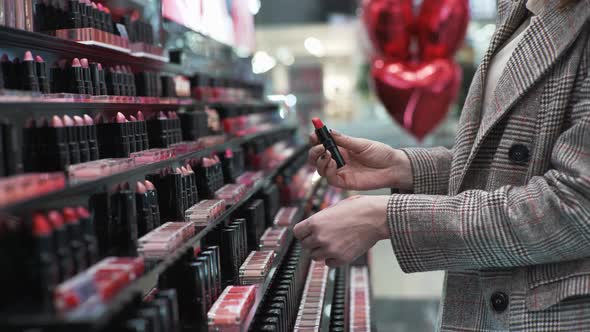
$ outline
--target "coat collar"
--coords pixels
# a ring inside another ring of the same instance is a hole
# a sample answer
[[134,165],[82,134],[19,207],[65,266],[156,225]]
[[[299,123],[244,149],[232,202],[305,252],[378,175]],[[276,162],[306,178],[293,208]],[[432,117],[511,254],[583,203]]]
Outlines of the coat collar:
[[[497,28],[487,52],[482,61],[476,77],[479,81],[476,85],[477,89],[469,99],[478,101],[466,106],[464,112],[472,112],[464,126],[479,126],[477,133],[471,137],[472,141],[469,157],[463,168],[463,176],[472,162],[481,144],[489,132],[518,101],[525,94],[535,85],[567,49],[573,44],[583,27],[587,27],[590,16],[590,0],[581,0],[576,4],[565,9],[559,9],[559,0],[550,0],[546,2],[544,10],[538,15],[532,17],[530,25],[525,31],[523,38],[516,48],[499,80],[497,88],[493,96],[493,109],[488,110],[482,120],[481,116],[482,105],[482,95],[485,88],[485,78],[492,58],[499,49],[530,14],[526,7],[526,0],[499,0],[498,7]],[[459,190],[462,180],[460,180],[456,189]]]

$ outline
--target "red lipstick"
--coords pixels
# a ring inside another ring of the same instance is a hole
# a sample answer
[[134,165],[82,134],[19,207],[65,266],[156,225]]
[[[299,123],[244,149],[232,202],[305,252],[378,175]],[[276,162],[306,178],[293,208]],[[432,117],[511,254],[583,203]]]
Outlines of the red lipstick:
[[332,159],[336,161],[337,168],[341,168],[345,166],[345,162],[341,154],[328,129],[319,118],[313,118],[312,122],[315,128],[315,132],[319,140],[322,144],[326,150],[330,152],[332,156]]

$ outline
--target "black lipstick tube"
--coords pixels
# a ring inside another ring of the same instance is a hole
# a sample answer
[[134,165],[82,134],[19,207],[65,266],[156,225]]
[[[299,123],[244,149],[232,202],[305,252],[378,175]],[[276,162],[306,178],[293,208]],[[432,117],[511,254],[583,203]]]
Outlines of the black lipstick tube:
[[334,140],[327,127],[318,119],[314,119],[314,125],[316,129],[315,132],[319,140],[322,144],[326,150],[327,150],[331,153],[332,159],[336,161],[337,168],[341,168],[345,166],[345,162]]

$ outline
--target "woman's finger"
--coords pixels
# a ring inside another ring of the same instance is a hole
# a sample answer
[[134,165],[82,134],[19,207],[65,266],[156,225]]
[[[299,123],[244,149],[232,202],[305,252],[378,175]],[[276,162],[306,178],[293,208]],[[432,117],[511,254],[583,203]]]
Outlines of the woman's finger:
[[331,155],[329,151],[326,151],[325,153],[321,155],[317,162],[317,170],[320,175],[324,177],[326,176],[326,170],[331,160]]
[[308,159],[310,164],[315,165],[319,157],[325,152],[325,148],[323,146],[319,145],[317,146],[315,146],[310,149]]

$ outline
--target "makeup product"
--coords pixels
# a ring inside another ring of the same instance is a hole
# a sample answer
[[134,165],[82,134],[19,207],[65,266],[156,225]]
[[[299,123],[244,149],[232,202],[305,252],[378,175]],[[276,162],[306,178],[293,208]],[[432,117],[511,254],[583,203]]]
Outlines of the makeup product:
[[72,254],[74,265],[74,269],[77,273],[87,268],[90,264],[87,260],[88,254],[87,249],[83,240],[83,233],[78,215],[74,208],[64,208],[63,213],[66,229],[69,240],[70,249]]
[[128,157],[131,151],[130,144],[130,137],[129,126],[125,117],[122,113],[118,112],[112,122],[106,123],[102,117],[99,117],[99,121],[96,125],[97,137],[99,146],[100,158],[119,158]]
[[182,137],[184,141],[196,141],[200,138],[208,135],[207,116],[206,112],[200,111],[194,111],[190,112],[179,113],[179,117],[181,122]]
[[268,228],[264,233],[261,238],[261,248],[264,250],[271,250],[278,251],[283,245],[285,241],[287,233],[287,227],[275,227],[273,228]]
[[138,251],[141,256],[147,259],[154,259],[158,260],[164,258],[180,246],[189,239],[194,236],[195,232],[194,228],[191,224],[179,222],[168,222],[150,232],[142,237],[138,240],[139,246]]
[[44,60],[41,56],[36,56],[35,59],[36,68],[36,72],[38,77],[38,81],[40,92],[47,94],[50,93],[50,81],[48,76],[47,67],[47,66]]
[[69,244],[69,239],[66,228],[65,228],[63,215],[56,211],[48,211],[47,217],[53,229],[54,235],[54,246],[58,260],[58,264],[60,273],[60,280],[66,280],[72,277],[75,273],[73,256]]
[[260,284],[264,282],[271,267],[275,254],[271,251],[252,251],[241,266],[239,270],[239,279],[240,285]]
[[315,128],[315,132],[317,136],[319,141],[321,142],[325,149],[331,153],[332,159],[336,161],[337,168],[341,168],[345,166],[345,162],[341,154],[328,129],[319,118],[313,118],[312,121]]
[[63,118],[63,122],[67,138],[68,143],[68,147],[70,159],[70,164],[76,164],[80,163],[81,158],[80,157],[80,149],[79,142],[80,140],[78,134],[78,130],[74,121],[70,116],[66,115]]
[[58,260],[54,250],[53,229],[49,221],[46,216],[40,213],[35,213],[32,219],[32,234],[35,241],[35,253],[38,255],[32,259],[33,266],[31,266],[31,271],[35,275],[34,280],[36,280],[38,291],[46,303],[51,301],[53,291],[59,281],[59,277]]
[[145,265],[142,258],[108,257],[90,268],[61,284],[56,288],[54,298],[54,303],[56,311],[61,314],[69,312],[76,309],[80,311],[84,308],[89,311],[96,310],[104,310],[104,308],[96,308],[103,306],[106,302],[117,294],[131,282],[143,274],[145,269]]
[[[22,61],[19,65],[19,78],[21,82],[20,89],[35,92],[39,92],[39,83],[37,75],[37,69],[34,57],[30,51],[26,51]],[[18,1],[17,1],[17,3],[23,3]]]
[[274,184],[272,184],[262,190],[261,193],[257,194],[256,197],[264,201],[265,211],[265,225],[268,227],[272,226],[274,221],[274,217],[278,211],[280,207],[280,201],[279,188]]
[[221,199],[225,200],[227,205],[233,205],[239,202],[243,198],[247,191],[246,186],[239,184],[227,184],[215,192],[215,196],[217,199]]
[[86,94],[87,92],[86,88],[88,85],[84,79],[84,70],[82,66],[81,60],[77,58],[74,58],[70,66],[67,71],[68,85],[66,91],[55,91],[58,92],[67,92],[81,94]]
[[16,29],[25,30],[25,1],[32,1],[30,0],[15,0],[15,27]]
[[147,190],[148,200],[151,207],[151,210],[153,226],[156,227],[160,226],[161,222],[160,218],[160,214],[157,191],[153,183],[147,180],[145,182],[145,186]]
[[189,222],[193,223],[198,227],[205,227],[222,215],[226,208],[226,204],[224,200],[203,200],[185,211],[185,220]]
[[82,71],[82,76],[84,87],[86,94],[90,95],[94,95],[96,93],[95,92],[92,80],[92,76],[90,67],[89,62],[87,58],[83,58],[79,60],[81,65]]
[[240,216],[246,219],[247,225],[248,251],[258,250],[260,246],[260,239],[265,230],[265,211],[264,201],[260,199],[256,199],[250,203],[245,206],[239,213]]
[[146,234],[155,228],[153,220],[152,209],[146,186],[141,182],[137,182],[135,190],[136,192],[137,217],[138,231],[138,236],[142,236]]
[[114,226],[113,231],[113,244],[117,249],[117,254],[132,256],[136,254],[137,250],[138,238],[137,217],[135,197],[135,192],[128,190],[122,190],[112,195],[112,204],[113,222]]
[[75,209],[79,219],[82,232],[82,237],[86,248],[87,254],[86,260],[90,266],[91,265],[97,262],[99,257],[99,253],[98,244],[95,233],[95,228],[92,216],[88,210],[84,207],[79,207]]
[[223,292],[219,298],[208,312],[207,317],[208,325],[210,330],[227,331],[238,331],[242,328],[247,315],[250,311],[254,303],[255,297],[255,286],[228,286]]
[[273,225],[278,226],[289,227],[294,224],[294,218],[298,212],[298,208],[292,207],[282,207],[277,213],[274,219]]

